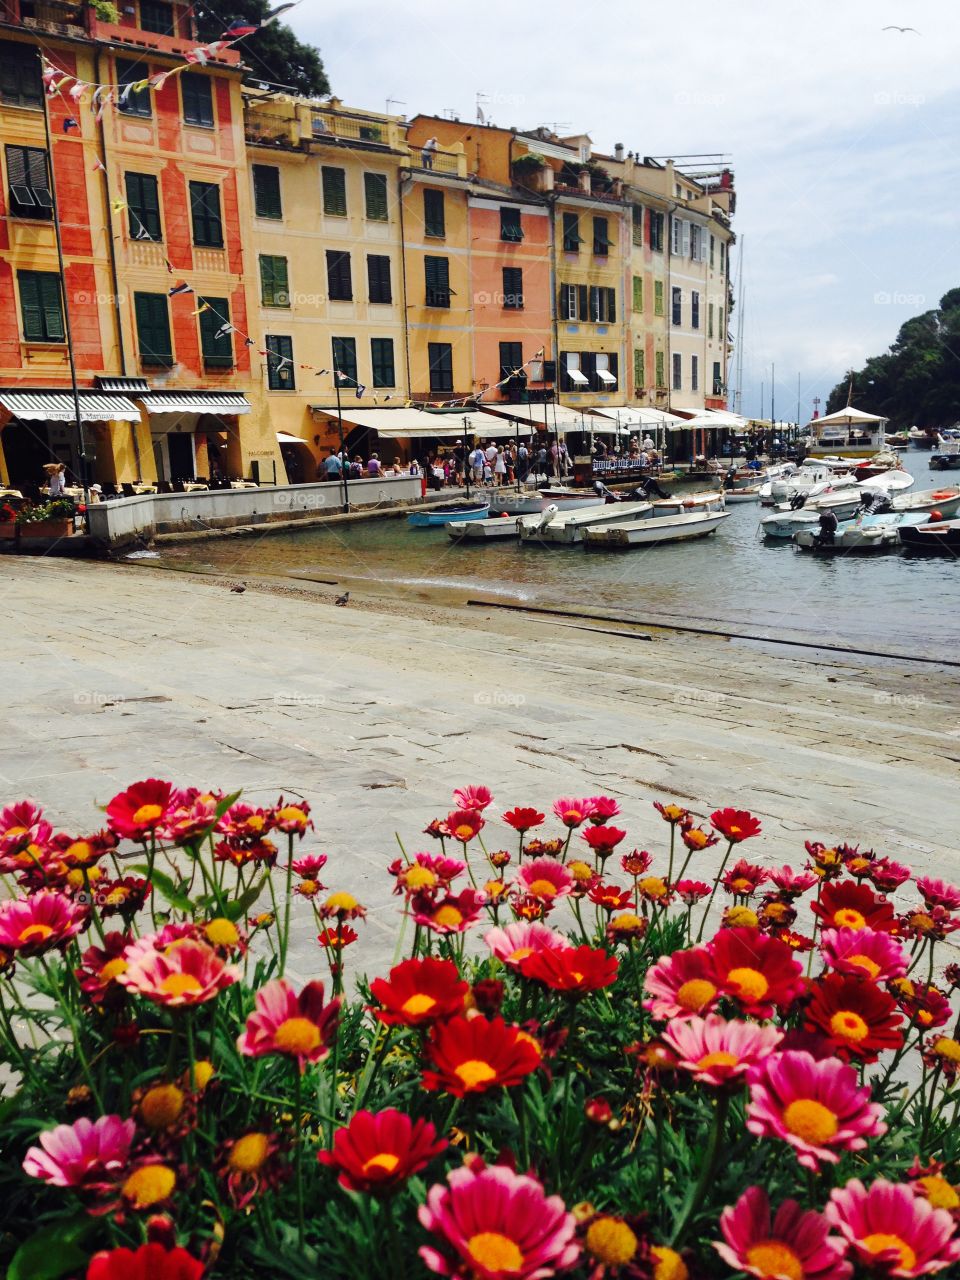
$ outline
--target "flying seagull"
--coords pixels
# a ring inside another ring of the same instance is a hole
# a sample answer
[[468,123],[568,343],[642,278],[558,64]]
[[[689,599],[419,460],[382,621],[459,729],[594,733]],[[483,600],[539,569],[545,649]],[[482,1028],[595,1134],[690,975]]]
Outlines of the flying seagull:
[[912,32],[916,34],[921,34],[918,30],[912,27],[904,27],[893,25],[888,25],[881,30],[886,31],[896,31],[902,34],[909,32]]
[[335,605],[339,607],[347,606],[350,594],[349,591],[335,598]]

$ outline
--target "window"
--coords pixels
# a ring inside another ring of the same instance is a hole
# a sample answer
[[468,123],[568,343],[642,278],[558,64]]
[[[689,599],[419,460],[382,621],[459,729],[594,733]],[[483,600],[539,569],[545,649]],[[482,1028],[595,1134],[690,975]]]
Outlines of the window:
[[145,31],[166,35],[175,35],[176,31],[171,4],[158,0],[140,0],[140,28]]
[[672,325],[677,326],[682,325],[682,290],[678,287],[672,287]]
[[682,220],[676,217],[672,217],[671,222],[671,253],[676,257],[680,252]]
[[513,379],[521,377],[526,381],[526,376],[522,369],[523,364],[522,343],[518,342],[499,342],[499,348],[500,370],[499,377],[501,381],[508,378]]
[[600,353],[591,356],[592,366],[591,388],[602,392],[611,390],[616,387],[618,379],[618,360],[616,354]]
[[292,337],[266,334],[264,339],[267,352],[267,369],[268,389],[282,391],[295,390]]
[[353,296],[352,291],[351,264],[349,252],[326,250],[327,283],[328,300],[333,301],[352,301]]
[[330,216],[347,217],[347,209],[345,172],[342,168],[323,166],[321,170],[323,213]]
[[118,108],[121,113],[148,118],[152,116],[152,106],[150,90],[146,88],[135,91],[127,88],[146,79],[148,74],[148,69],[144,63],[116,59],[117,83],[120,93]]
[[8,145],[5,149],[10,210],[11,216],[37,219],[48,219],[52,217],[53,202],[48,174],[47,154],[43,149]]
[[201,349],[204,365],[207,369],[227,369],[233,366],[233,345],[230,331],[229,304],[227,298],[207,297],[198,300],[201,307],[205,305],[210,309],[202,310],[199,317],[200,325]]
[[719,245],[719,260],[721,273],[724,270],[726,254],[726,245],[722,240]]
[[158,181],[156,175],[128,172],[124,175],[128,216],[129,233],[132,239],[162,241],[162,233],[159,204]]
[[649,216],[649,241],[651,250],[663,253],[665,214],[651,210]]
[[636,312],[643,312],[643,280],[641,276],[635,275],[632,278],[632,309]]
[[218,184],[212,183],[190,181],[189,188],[194,245],[200,247],[223,248],[224,243],[220,207],[220,194]]
[[654,283],[654,312],[655,316],[664,316],[664,282],[657,279]]
[[608,221],[607,217],[593,217],[593,252],[595,256],[608,256],[612,246],[609,238]]
[[709,240],[709,261],[710,269],[713,270],[715,266],[715,258],[716,240],[714,235],[710,233]]
[[133,295],[141,366],[172,367],[173,357],[168,308],[168,298],[166,294],[143,293],[138,292]]
[[524,305],[523,284],[523,277],[522,268],[502,268],[503,296],[502,306],[506,309],[523,309]]
[[633,365],[634,387],[635,392],[640,393],[644,391],[645,387],[645,352],[641,349],[634,349],[633,354]]
[[682,358],[680,353],[674,353],[672,357],[673,375],[673,390],[678,391],[682,389]]
[[643,243],[643,226],[644,210],[642,205],[633,205],[631,210],[632,214],[632,241],[634,245],[642,247]]
[[664,350],[657,350],[655,353],[655,374],[656,388],[661,390],[666,388],[664,361]]
[[431,392],[448,392],[453,391],[452,345],[448,343],[428,343],[429,387]]
[[708,302],[707,313],[707,333],[708,339],[712,339],[714,336],[714,302]]
[[560,318],[567,320],[586,320],[589,316],[588,286],[584,285],[560,285]]
[[700,326],[700,294],[696,291],[691,291],[691,327],[698,330]]
[[521,223],[521,214],[519,208],[508,206],[500,206],[500,237],[501,241],[520,242],[524,239]]
[[713,363],[712,385],[712,395],[719,396],[723,395],[723,386],[721,370],[721,362],[718,361]]
[[65,337],[60,278],[58,274],[50,272],[17,271],[24,342],[63,342]]
[[566,352],[561,354],[560,377],[560,392],[578,392],[589,386],[589,379],[582,370],[582,357],[580,352]]
[[280,183],[280,169],[274,166],[253,164],[253,180],[255,216],[277,220],[282,219],[282,207]]
[[381,303],[388,304],[392,302],[390,259],[389,255],[367,255],[368,295],[370,303]]
[[451,291],[449,283],[449,260],[444,257],[425,256],[424,261],[425,283],[425,305],[429,307],[442,308],[450,308]]
[[285,256],[271,255],[260,255],[259,262],[261,289],[261,302],[263,306],[289,308],[291,304],[289,292],[288,271],[288,261]]
[[691,390],[698,390],[699,382],[699,361],[698,356],[694,355],[691,358]]
[[562,237],[563,251],[569,253],[579,253],[581,238],[579,232],[579,216],[575,213],[563,213],[563,233]]
[[393,388],[396,384],[393,340],[388,338],[372,338],[371,343],[372,383],[375,388]]
[[704,230],[701,226],[694,224],[690,224],[689,249],[689,256],[692,261],[703,261],[703,242]]
[[388,221],[388,210],[387,179],[386,175],[377,173],[364,173],[365,216],[370,221]]
[[426,188],[423,193],[424,215],[424,229],[425,235],[438,238],[445,238],[445,220],[444,193],[438,190]]
[[671,253],[675,256],[692,257],[691,240],[691,232],[702,230],[692,226],[691,222],[673,216],[671,220]]
[[195,72],[184,72],[180,74],[183,118],[186,124],[205,127],[213,127],[214,119],[211,78]]
[[41,108],[43,104],[43,90],[40,65],[36,50],[32,45],[16,42],[1,42],[0,47],[0,101],[5,105],[20,107]]
[[616,321],[616,293],[615,289],[608,287],[589,286],[589,313],[587,317],[592,323],[611,323]]
[[356,387],[358,380],[357,376],[358,372],[357,364],[356,341],[353,337],[332,337],[332,350],[335,378],[338,373],[345,376],[337,379],[340,386]]
[[726,335],[724,323],[724,308],[718,308],[718,338],[722,341],[726,340]]

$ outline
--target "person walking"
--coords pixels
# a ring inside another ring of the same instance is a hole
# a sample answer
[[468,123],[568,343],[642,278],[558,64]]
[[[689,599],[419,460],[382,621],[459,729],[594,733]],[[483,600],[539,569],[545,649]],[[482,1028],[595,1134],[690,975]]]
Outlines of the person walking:
[[529,452],[525,444],[521,443],[517,449],[516,470],[516,475],[519,483],[525,483],[529,470]]
[[501,447],[497,451],[493,469],[494,473],[494,482],[497,487],[501,487],[505,482],[507,471],[506,461],[503,448]]
[[382,468],[377,453],[372,453],[367,465],[367,472],[369,477],[376,477],[382,474]]

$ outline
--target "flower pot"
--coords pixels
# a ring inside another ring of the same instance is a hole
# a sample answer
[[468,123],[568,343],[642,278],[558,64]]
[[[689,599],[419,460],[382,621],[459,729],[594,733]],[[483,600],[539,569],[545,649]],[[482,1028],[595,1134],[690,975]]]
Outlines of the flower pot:
[[0,539],[11,539],[15,537],[16,525],[15,521],[2,521],[0,524]]
[[73,535],[73,520],[68,518],[20,523],[20,538],[43,538],[53,539]]

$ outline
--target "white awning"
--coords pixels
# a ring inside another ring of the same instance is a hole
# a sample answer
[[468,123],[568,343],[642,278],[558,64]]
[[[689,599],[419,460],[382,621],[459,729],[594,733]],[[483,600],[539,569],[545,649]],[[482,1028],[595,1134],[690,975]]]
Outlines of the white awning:
[[681,421],[675,429],[695,429],[699,430],[716,429],[725,429],[742,430],[747,428],[748,421],[740,415],[728,411],[696,407],[688,408],[673,406],[674,413],[681,416],[688,415],[685,421]]
[[618,379],[607,370],[598,368],[596,370],[596,376],[606,384],[615,386]]
[[[22,392],[0,391],[0,405],[20,419],[69,423],[76,421],[76,410],[72,391],[26,391]],[[139,422],[142,416],[134,403],[124,396],[84,391],[80,391],[79,396],[81,418],[83,422],[120,421]]]
[[[578,369],[568,367],[566,371],[567,375],[570,381],[576,384],[588,385],[589,381],[587,377]],[[600,371],[597,372],[599,376]]]
[[[426,438],[457,439],[480,430],[475,424],[479,417],[476,411],[452,412],[432,412],[410,408],[384,409],[355,409],[351,407],[342,409],[342,420],[348,428],[360,427],[375,431],[381,438],[399,438],[422,439]],[[337,422],[337,411],[329,406],[310,406],[316,411],[324,413],[332,422]]]
[[278,431],[276,434],[276,438],[279,443],[284,444],[303,445],[309,447],[309,442],[301,437]]
[[[591,421],[596,425],[594,416],[598,411],[591,408],[577,409],[573,407],[548,403],[501,404],[482,405],[484,413],[493,416],[509,418],[536,428],[546,428],[550,433],[555,430],[566,431],[590,431]],[[483,433],[488,429],[482,427]]]
[[606,417],[615,418],[622,429],[628,429],[666,426],[684,422],[679,416],[652,407],[628,405],[614,406],[603,404],[595,411]]
[[246,414],[251,412],[251,404],[241,392],[198,391],[150,392],[139,397],[150,416],[179,413],[214,414]]
[[885,417],[875,415],[849,406],[826,416],[811,421],[806,425],[812,427],[819,427],[824,425],[844,427],[857,426],[877,426],[888,421]]

